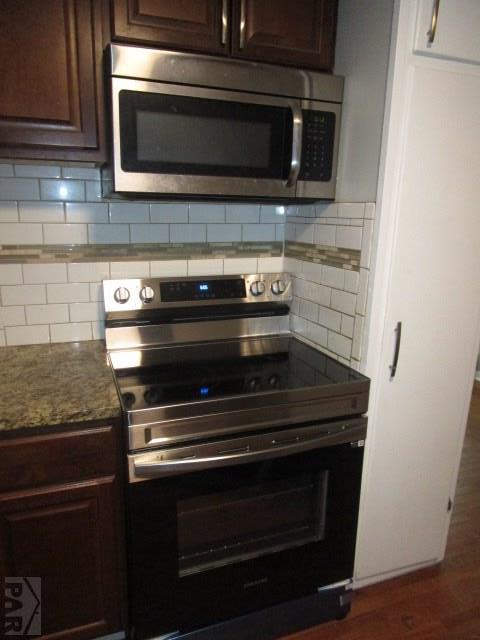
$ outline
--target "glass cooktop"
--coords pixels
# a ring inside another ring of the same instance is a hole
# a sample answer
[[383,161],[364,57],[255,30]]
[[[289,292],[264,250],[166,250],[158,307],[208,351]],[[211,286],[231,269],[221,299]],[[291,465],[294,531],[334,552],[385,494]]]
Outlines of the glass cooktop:
[[281,337],[274,340],[262,339],[222,343],[214,343],[153,350],[129,352],[131,363],[127,369],[115,365],[117,381],[125,410],[131,411],[162,406],[173,405],[254,394],[340,384],[367,380],[364,376],[293,337]]

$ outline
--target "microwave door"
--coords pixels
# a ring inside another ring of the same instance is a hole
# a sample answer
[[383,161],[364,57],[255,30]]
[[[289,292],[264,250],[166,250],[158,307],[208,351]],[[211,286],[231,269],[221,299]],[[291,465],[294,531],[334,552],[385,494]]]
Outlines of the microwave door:
[[299,100],[258,95],[119,78],[112,78],[113,166],[114,191],[126,193],[152,193],[176,195],[225,196],[288,198],[295,197],[296,182],[300,169],[302,137],[302,114]]

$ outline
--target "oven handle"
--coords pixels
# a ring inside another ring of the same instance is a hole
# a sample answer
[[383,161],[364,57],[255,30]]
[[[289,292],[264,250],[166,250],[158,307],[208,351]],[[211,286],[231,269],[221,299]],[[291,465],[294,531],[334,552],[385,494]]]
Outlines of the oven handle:
[[156,455],[152,461],[151,456],[140,455],[138,460],[133,455],[133,472],[136,477],[143,478],[163,477],[169,475],[176,475],[220,467],[226,467],[253,462],[259,462],[286,456],[293,454],[340,444],[350,443],[354,446],[363,446],[366,428],[364,423],[357,423],[346,430],[328,431],[319,436],[302,439],[302,437],[290,436],[283,441],[280,434],[272,435],[270,446],[264,449],[254,450],[248,445],[234,449],[230,448],[211,455],[196,457],[191,448],[189,457],[163,460],[159,461]]
[[292,148],[290,168],[289,174],[285,182],[285,186],[290,187],[296,183],[300,171],[302,150],[303,115],[301,108],[296,106],[291,106],[293,127],[292,134]]

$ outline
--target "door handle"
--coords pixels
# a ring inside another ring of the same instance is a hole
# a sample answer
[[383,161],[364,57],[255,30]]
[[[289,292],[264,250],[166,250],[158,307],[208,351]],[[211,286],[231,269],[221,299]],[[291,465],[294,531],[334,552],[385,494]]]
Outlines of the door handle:
[[228,9],[227,4],[228,0],[222,0],[222,4],[221,27],[221,43],[224,47],[227,42],[228,26]]
[[240,14],[239,37],[239,50],[244,49],[245,45],[245,39],[246,17],[246,11],[245,0],[241,0],[240,5]]
[[302,148],[303,120],[303,114],[301,108],[296,106],[291,106],[293,127],[292,132],[292,147],[291,160],[289,174],[285,182],[285,186],[289,187],[294,185],[296,182],[300,171]]
[[428,45],[432,45],[435,39],[437,29],[438,19],[440,0],[434,0],[432,11],[431,23],[429,31],[427,32],[428,40]]
[[396,325],[395,330],[395,343],[394,354],[392,363],[389,368],[390,368],[390,381],[392,381],[396,374],[399,356],[401,340],[402,322],[398,321]]

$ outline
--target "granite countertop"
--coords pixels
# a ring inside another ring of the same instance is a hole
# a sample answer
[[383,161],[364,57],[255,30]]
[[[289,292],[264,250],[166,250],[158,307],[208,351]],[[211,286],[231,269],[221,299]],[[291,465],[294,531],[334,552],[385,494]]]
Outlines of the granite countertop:
[[112,374],[107,361],[105,347],[101,341],[8,347],[0,348],[0,437],[13,434],[26,435],[31,429],[113,418],[120,416],[120,406]]

